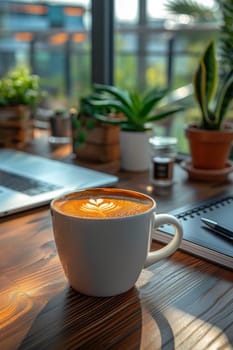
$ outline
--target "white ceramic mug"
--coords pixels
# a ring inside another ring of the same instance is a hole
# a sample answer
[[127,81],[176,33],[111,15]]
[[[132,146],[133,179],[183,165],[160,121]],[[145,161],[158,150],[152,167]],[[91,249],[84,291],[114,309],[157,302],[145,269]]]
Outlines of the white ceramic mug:
[[[169,256],[179,248],[183,233],[182,227],[178,219],[172,215],[155,213],[156,202],[149,196],[133,191],[117,189],[102,188],[74,192],[55,199],[51,203],[51,211],[54,236],[58,254],[66,276],[72,287],[80,293],[93,296],[111,296],[125,292],[133,287],[142,269]],[[174,226],[175,232],[173,239],[164,247],[156,251],[150,251],[151,239],[151,231],[164,224],[170,224]],[[115,202],[119,198],[127,199],[138,202],[134,205],[138,206],[145,202],[148,206],[137,211],[131,210],[131,205],[125,205],[126,213],[120,213],[113,217]],[[93,217],[87,217],[81,212],[66,212],[61,205],[72,202],[73,207],[83,208],[83,204],[79,204],[79,199],[84,197],[91,201],[85,206],[94,212]],[[95,216],[96,209],[100,212],[103,217]],[[105,215],[105,211],[110,208],[110,214]]]

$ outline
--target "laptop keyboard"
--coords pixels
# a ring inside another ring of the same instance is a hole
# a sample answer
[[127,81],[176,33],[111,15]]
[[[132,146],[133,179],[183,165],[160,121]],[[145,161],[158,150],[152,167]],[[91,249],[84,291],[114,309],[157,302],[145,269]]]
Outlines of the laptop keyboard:
[[6,171],[0,170],[0,185],[8,188],[25,194],[31,196],[37,195],[43,193],[49,192],[63,187],[56,185],[42,181],[38,180],[35,180],[25,176],[14,174],[11,173]]

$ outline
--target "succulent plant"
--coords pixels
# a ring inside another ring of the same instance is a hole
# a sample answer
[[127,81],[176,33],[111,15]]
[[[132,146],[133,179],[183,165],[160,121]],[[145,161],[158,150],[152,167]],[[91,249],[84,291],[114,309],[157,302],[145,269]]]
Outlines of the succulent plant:
[[[102,122],[119,125],[122,130],[135,131],[144,131],[150,129],[152,123],[163,119],[184,109],[178,106],[166,106],[158,108],[158,104],[166,97],[169,91],[166,89],[161,89],[155,88],[142,95],[135,91],[127,91],[114,86],[95,84],[94,89],[95,93],[85,102],[94,108],[94,117],[98,120]],[[114,118],[112,117],[113,112],[118,115]],[[111,113],[107,114],[103,112],[106,110]]]

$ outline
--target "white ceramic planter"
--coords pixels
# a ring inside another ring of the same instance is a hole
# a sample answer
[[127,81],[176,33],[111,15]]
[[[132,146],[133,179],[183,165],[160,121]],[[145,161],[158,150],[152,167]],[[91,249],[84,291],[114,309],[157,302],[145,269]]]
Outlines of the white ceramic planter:
[[150,161],[149,152],[148,138],[152,136],[152,131],[141,132],[131,131],[126,131],[120,130],[120,145],[121,167],[123,170],[134,171],[144,171],[149,169],[149,159]]

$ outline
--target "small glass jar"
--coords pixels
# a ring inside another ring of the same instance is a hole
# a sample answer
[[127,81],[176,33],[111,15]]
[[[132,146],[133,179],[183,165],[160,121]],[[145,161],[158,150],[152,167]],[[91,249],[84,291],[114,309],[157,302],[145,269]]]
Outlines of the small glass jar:
[[160,186],[168,186],[172,185],[173,181],[173,170],[176,156],[177,152],[177,139],[174,137],[168,137],[163,136],[159,137],[153,137],[149,139],[150,153],[150,180],[153,185]]
[[66,144],[71,142],[71,122],[70,117],[66,112],[61,110],[55,112],[50,118],[50,126],[51,134],[49,138],[49,142],[53,144]]

